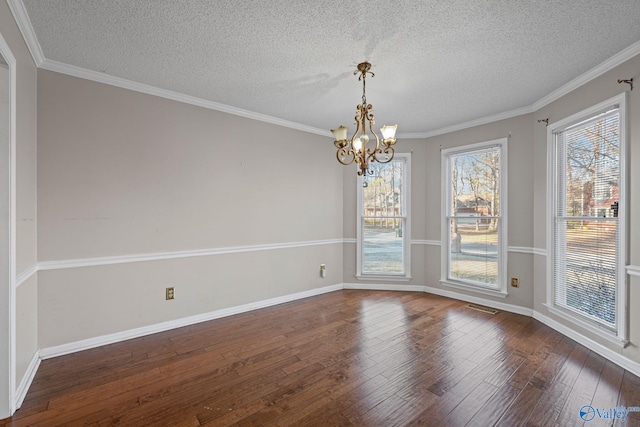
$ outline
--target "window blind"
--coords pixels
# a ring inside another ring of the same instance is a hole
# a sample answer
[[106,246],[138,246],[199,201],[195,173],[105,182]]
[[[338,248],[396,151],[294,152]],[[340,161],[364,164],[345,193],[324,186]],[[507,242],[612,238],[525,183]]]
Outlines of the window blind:
[[554,263],[555,305],[571,310],[611,328],[615,328],[617,300],[619,255],[619,237],[618,211],[620,175],[620,125],[619,108],[614,108],[555,133],[556,177],[554,248]]

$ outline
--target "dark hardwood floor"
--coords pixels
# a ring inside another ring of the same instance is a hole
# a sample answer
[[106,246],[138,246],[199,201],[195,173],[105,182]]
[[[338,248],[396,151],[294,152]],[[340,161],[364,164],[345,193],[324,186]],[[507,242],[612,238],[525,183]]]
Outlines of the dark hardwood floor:
[[[640,406],[640,379],[530,317],[503,312],[493,315],[467,308],[467,303],[422,293],[344,290],[43,361],[22,406],[11,419],[0,420],[0,426],[105,425],[152,426],[262,426],[277,425],[316,426],[349,425],[360,426],[529,426],[614,425],[614,420],[595,419],[584,424],[578,410],[586,404],[599,408]],[[615,426],[640,426],[640,412],[630,413],[627,421],[615,420]]]

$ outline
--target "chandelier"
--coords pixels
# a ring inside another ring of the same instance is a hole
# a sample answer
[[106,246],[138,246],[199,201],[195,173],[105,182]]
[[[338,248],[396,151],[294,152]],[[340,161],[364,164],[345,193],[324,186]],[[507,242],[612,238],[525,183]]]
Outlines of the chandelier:
[[[370,71],[372,65],[368,62],[359,63],[353,74],[359,75],[358,80],[362,82],[363,87],[362,94],[362,103],[357,105],[355,118],[356,130],[349,141],[347,137],[348,129],[342,125],[336,129],[331,131],[335,138],[334,144],[338,150],[336,154],[339,162],[344,165],[349,165],[355,162],[359,166],[358,175],[373,174],[369,169],[369,162],[389,163],[394,157],[394,145],[397,140],[395,136],[397,125],[389,126],[383,126],[380,130],[382,137],[382,142],[372,127],[375,123],[372,104],[367,104],[366,95],[366,78],[368,73],[374,78],[374,73]],[[367,147],[367,143],[371,140],[367,132],[367,123],[371,134],[375,139],[375,146]]]

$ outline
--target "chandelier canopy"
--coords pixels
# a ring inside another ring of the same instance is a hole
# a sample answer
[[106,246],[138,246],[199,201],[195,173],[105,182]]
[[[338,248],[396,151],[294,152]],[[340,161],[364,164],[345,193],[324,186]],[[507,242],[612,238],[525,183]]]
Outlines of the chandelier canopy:
[[[358,175],[373,174],[369,169],[369,162],[389,163],[393,158],[395,152],[393,147],[397,141],[395,136],[397,125],[389,126],[383,126],[380,130],[382,137],[382,141],[372,127],[375,123],[372,103],[367,105],[366,94],[366,78],[368,73],[374,78],[374,73],[370,71],[372,65],[368,62],[361,62],[353,74],[359,75],[358,80],[362,82],[363,87],[362,94],[362,103],[357,105],[355,118],[356,130],[349,141],[347,137],[348,129],[342,125],[331,131],[335,138],[334,144],[338,150],[336,154],[339,162],[344,165],[349,165],[355,162],[359,166]],[[370,132],[375,141],[375,146],[367,147],[367,143],[371,140],[367,132]],[[367,122],[369,130],[367,131]]]

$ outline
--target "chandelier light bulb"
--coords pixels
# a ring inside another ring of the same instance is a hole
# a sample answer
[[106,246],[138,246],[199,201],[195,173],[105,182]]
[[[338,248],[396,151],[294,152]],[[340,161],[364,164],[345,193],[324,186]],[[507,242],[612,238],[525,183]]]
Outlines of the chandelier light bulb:
[[352,145],[353,149],[358,152],[362,149],[363,144],[362,137],[357,137],[353,140]]

